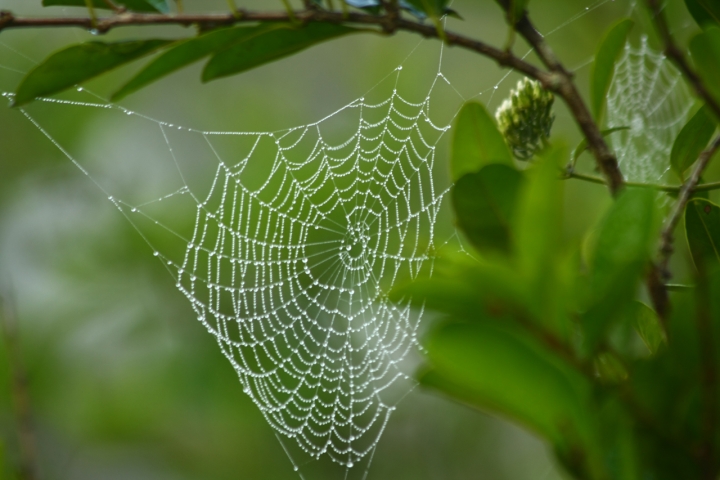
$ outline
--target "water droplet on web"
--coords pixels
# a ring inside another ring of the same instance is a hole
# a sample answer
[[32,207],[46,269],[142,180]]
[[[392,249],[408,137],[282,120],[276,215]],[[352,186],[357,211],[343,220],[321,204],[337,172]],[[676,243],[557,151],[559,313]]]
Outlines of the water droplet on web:
[[132,210],[130,211],[134,213],[137,212],[137,208],[132,207],[134,208],[130,209]]
[[153,256],[157,257],[159,256],[159,252],[158,251],[154,251],[156,252],[153,252]]
[[77,92],[82,92],[84,90],[83,87],[78,87],[76,88]]
[[100,34],[99,30],[93,28],[93,29],[88,30],[90,34],[96,36]]

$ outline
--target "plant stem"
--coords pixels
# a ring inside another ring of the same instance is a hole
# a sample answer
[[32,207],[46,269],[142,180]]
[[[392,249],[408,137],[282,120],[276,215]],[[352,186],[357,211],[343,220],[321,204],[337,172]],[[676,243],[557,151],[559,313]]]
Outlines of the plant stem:
[[14,312],[10,305],[8,300],[0,296],[0,327],[6,348],[7,358],[11,379],[11,388],[15,412],[20,457],[18,477],[21,480],[33,480],[37,479],[36,470],[36,445],[31,411],[27,377],[22,360],[18,342],[16,323]]
[[88,10],[91,24],[91,25],[94,29],[97,24],[97,18],[93,3],[93,0],[85,0],[85,3]]
[[[667,185],[636,182],[625,182],[626,187],[650,188],[656,190],[669,193],[680,193],[683,188],[683,185]],[[568,172],[563,170],[563,178],[570,179],[575,179],[592,183],[607,185],[606,180],[601,177],[579,173],[574,171]],[[693,192],[720,190],[720,182],[712,182],[708,183],[700,184],[694,188]]]

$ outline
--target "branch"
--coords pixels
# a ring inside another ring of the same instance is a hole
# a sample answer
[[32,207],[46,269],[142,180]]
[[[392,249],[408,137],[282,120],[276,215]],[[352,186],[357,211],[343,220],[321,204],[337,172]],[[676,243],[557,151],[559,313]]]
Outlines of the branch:
[[[572,74],[561,63],[543,37],[535,28],[525,12],[514,27],[528,42],[535,50],[543,62],[555,75],[556,83],[552,90],[560,95],[565,101],[583,132],[587,140],[589,148],[595,157],[597,165],[606,178],[609,189],[614,196],[618,194],[623,187],[625,183],[616,158],[608,146],[598,126],[582,98],[573,81]],[[506,10],[513,7],[508,0],[503,0]]]
[[720,105],[714,98],[707,89],[698,74],[690,65],[683,51],[674,41],[661,5],[658,0],[647,0],[648,5],[652,13],[655,26],[664,44],[664,52],[682,73],[686,79],[691,85],[695,92],[711,109],[718,119],[720,117]]
[[165,25],[200,26],[203,30],[242,23],[271,22],[288,22],[294,19],[302,23],[319,22],[346,24],[378,25],[388,34],[398,30],[413,32],[427,38],[440,38],[450,46],[455,45],[491,58],[500,66],[511,68],[539,81],[544,88],[557,94],[564,99],[588,141],[589,148],[593,154],[600,169],[607,178],[611,193],[617,194],[624,182],[614,155],[610,151],[582,98],[572,82],[572,75],[556,60],[540,35],[524,16],[520,24],[522,33],[533,45],[551,70],[547,72],[505,50],[494,47],[483,42],[459,34],[390,15],[380,16],[354,12],[335,12],[310,9],[290,14],[286,12],[254,12],[241,10],[238,14],[149,14],[125,13],[99,19],[93,24],[92,19],[81,17],[55,18],[34,18],[16,17],[9,11],[0,11],[0,30],[14,28],[61,27],[78,27],[103,33],[119,27],[132,26]]
[[670,257],[673,252],[673,233],[685,208],[693,193],[699,190],[699,180],[710,161],[714,155],[720,148],[720,135],[713,140],[709,147],[701,153],[695,167],[690,176],[680,189],[680,193],[671,213],[667,219],[661,233],[661,242],[659,250],[660,254],[660,266],[664,274],[667,276],[667,267]]

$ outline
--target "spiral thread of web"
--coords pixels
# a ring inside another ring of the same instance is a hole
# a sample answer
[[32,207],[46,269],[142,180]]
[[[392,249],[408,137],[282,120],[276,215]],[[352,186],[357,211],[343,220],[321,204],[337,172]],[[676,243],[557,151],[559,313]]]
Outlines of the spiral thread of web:
[[640,46],[636,48],[627,43],[620,58],[616,63],[615,72],[607,97],[608,127],[628,127],[610,135],[609,140],[617,155],[621,169],[627,180],[641,182],[658,182],[670,168],[670,154],[674,140],[686,121],[693,105],[692,97],[680,73],[663,54],[649,47],[647,38],[643,36]]

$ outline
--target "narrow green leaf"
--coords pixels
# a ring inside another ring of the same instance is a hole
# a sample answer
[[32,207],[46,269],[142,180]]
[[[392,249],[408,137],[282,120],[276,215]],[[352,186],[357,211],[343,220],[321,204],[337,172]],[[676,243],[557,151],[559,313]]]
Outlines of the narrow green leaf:
[[716,26],[712,26],[692,38],[690,42],[690,51],[692,55],[695,66],[705,86],[713,96],[716,101],[720,101],[720,29]]
[[[571,165],[574,167],[581,154],[588,149],[587,139],[583,138],[574,150],[573,152]],[[607,129],[601,131],[601,136],[606,137],[615,132],[624,130],[628,130],[631,128],[628,126],[621,126]]]
[[699,26],[705,28],[714,25],[720,25],[720,4],[715,0],[685,0],[685,3],[689,11]]
[[677,174],[681,181],[684,181],[684,172],[695,162],[710,140],[717,126],[710,109],[704,105],[686,124],[676,138],[671,153],[671,164],[673,171]]
[[502,135],[499,131],[493,119],[482,104],[475,102],[466,102],[457,117],[452,142],[451,170],[453,181],[457,180],[466,173],[476,172],[486,165],[494,163],[504,164],[510,167],[514,165],[511,153]]
[[51,95],[67,89],[115,68],[147,55],[168,44],[171,41],[155,39],[154,40],[126,41],[113,43],[89,42],[69,47],[53,54],[28,73],[21,83],[15,96],[14,105],[18,106],[29,102],[38,97]]
[[656,354],[661,345],[665,343],[665,334],[663,330],[658,316],[653,309],[641,302],[635,302],[637,308],[635,320],[636,322],[635,328],[652,355]]
[[[170,10],[169,5],[167,0],[112,0],[116,5],[126,7],[129,11],[144,12],[151,12],[168,13]],[[43,0],[43,6],[69,6],[86,7],[86,0]],[[105,9],[111,8],[105,0],[92,0],[94,8]]]
[[606,97],[613,76],[615,63],[625,44],[630,30],[635,23],[630,19],[624,19],[617,23],[607,32],[598,49],[592,69],[590,89],[591,103],[596,120],[600,123],[602,119],[604,112]]
[[216,30],[178,43],[165,51],[153,60],[149,64],[112,96],[112,100],[116,101],[138,90],[162,77],[199,60],[235,43],[267,31],[277,28],[277,25],[260,25],[251,27],[246,26]]
[[562,208],[564,193],[564,183],[559,177],[558,172],[562,163],[567,157],[567,150],[562,146],[557,146],[542,153],[536,162],[527,171],[527,180],[521,193],[514,227],[516,246],[522,268],[532,279],[539,279],[551,264],[555,262],[562,245]]
[[527,427],[556,444],[564,444],[572,435],[586,440],[591,430],[589,412],[586,408],[591,388],[588,381],[569,366],[558,360],[553,353],[519,330],[511,330],[499,320],[468,323],[452,323],[444,325],[430,334],[426,346],[431,369],[422,374],[420,381],[423,385],[440,390],[477,408],[501,414]]
[[522,174],[513,168],[500,164],[491,164],[484,167],[478,172],[466,174],[455,183],[452,190],[452,200],[458,224],[472,244],[481,252],[492,252],[509,253],[511,248],[511,227],[518,195],[523,178]]
[[692,199],[686,207],[685,216],[686,232],[689,246],[695,265],[700,268],[708,269],[709,263],[719,266],[720,260],[720,207],[705,199]]
[[364,32],[365,30],[327,23],[310,23],[303,26],[298,26],[290,24],[282,24],[267,30],[258,31],[256,35],[246,37],[227,48],[216,53],[206,65],[202,75],[203,81],[208,81],[242,72],[293,54],[319,43],[353,33]]
[[588,305],[582,317],[586,346],[589,353],[593,351],[615,320],[621,317],[621,313],[627,310],[634,297],[648,260],[656,226],[654,192],[649,189],[638,188],[625,190],[611,207],[600,227],[596,241],[595,250],[590,262],[591,273]]

